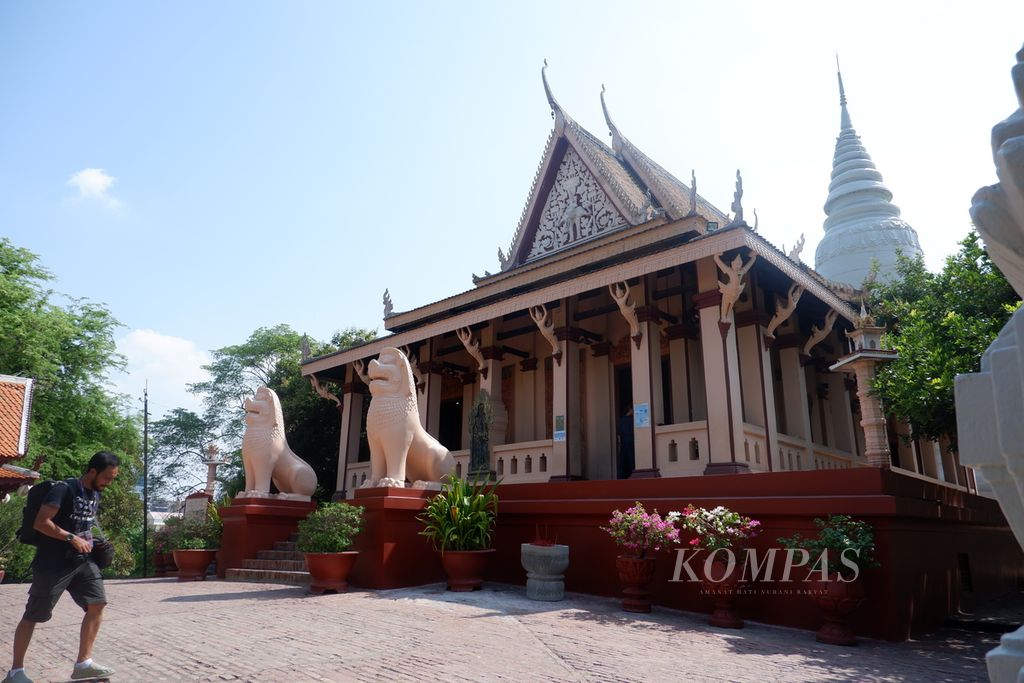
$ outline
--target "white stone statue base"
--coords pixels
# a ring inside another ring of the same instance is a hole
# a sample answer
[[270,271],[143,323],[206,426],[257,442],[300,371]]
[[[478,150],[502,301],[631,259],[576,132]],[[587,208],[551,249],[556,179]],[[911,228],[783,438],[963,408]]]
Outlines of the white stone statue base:
[[262,499],[283,500],[307,502],[311,501],[311,496],[307,496],[298,494],[284,493],[273,494],[268,492],[253,490],[239,492],[235,498],[236,500],[245,498],[256,499]]

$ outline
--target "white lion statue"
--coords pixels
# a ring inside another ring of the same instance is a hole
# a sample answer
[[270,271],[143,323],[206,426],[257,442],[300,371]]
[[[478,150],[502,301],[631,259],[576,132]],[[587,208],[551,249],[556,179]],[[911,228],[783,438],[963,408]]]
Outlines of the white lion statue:
[[362,487],[404,487],[407,477],[417,488],[425,488],[453,470],[455,466],[454,458],[447,449],[429,434],[420,424],[414,379],[408,359],[398,349],[389,347],[382,350],[378,358],[370,361],[368,370],[369,386],[372,395],[367,418],[367,433],[370,450],[370,475]]
[[280,401],[276,393],[268,387],[259,387],[253,397],[244,401],[246,428],[242,442],[242,453],[245,475],[245,489],[238,497],[269,497],[271,480],[284,498],[299,498],[308,500],[315,491],[317,480],[314,470],[291,450],[285,437],[283,416]]

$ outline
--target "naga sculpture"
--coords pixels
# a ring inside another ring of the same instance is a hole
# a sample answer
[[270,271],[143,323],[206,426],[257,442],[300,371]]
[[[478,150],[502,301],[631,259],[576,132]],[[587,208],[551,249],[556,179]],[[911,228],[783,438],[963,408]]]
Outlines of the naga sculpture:
[[246,428],[242,442],[242,454],[245,476],[245,489],[238,497],[270,497],[270,486],[271,480],[280,493],[280,497],[309,499],[316,489],[317,478],[313,469],[290,449],[285,436],[282,410],[277,394],[267,387],[259,387],[253,397],[244,401]]
[[371,400],[367,417],[367,434],[370,450],[370,475],[362,488],[385,487],[404,488],[407,477],[415,488],[427,488],[455,469],[455,462],[451,453],[422,427],[419,418],[415,384],[409,361],[397,348],[388,347],[382,350],[378,358],[370,361],[368,371]]

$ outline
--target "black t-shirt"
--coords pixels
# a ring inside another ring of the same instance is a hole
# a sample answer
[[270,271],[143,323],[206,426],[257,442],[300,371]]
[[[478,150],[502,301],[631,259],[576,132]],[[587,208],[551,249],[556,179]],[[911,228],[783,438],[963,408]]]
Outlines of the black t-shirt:
[[[78,479],[71,479],[54,485],[42,502],[43,506],[51,505],[60,508],[52,520],[57,526],[91,542],[93,537],[92,532],[101,495],[98,491],[85,488]],[[35,560],[35,566],[42,568],[56,568],[73,563],[82,557],[75,552],[67,541],[41,536]]]

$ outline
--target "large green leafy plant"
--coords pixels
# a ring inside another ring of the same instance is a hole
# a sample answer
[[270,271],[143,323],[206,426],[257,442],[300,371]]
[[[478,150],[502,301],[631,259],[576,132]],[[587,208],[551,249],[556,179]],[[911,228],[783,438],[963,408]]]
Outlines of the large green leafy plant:
[[299,551],[310,553],[334,553],[348,550],[363,527],[364,507],[339,502],[325,504],[298,523],[298,539],[297,546]]
[[450,551],[484,550],[489,548],[498,510],[498,497],[495,490],[499,482],[495,482],[488,488],[486,483],[476,482],[470,483],[454,475],[448,475],[442,483],[441,491],[431,499],[424,511],[418,518],[426,527],[419,533],[430,539],[435,548],[441,552]]
[[205,519],[199,520],[185,520],[172,532],[174,549],[182,550],[219,549],[223,528],[216,505],[211,504],[207,505],[207,513]]
[[[815,517],[814,522],[819,529],[817,538],[803,538],[800,534],[776,539],[782,546],[789,549],[802,549],[808,551],[814,563],[824,554],[823,560],[826,573],[830,575],[837,573],[848,579],[866,568],[879,566],[874,558],[875,546],[872,527],[866,522],[854,519],[847,515],[830,515],[827,520]],[[841,561],[845,554],[846,559],[857,567],[857,571]]]

